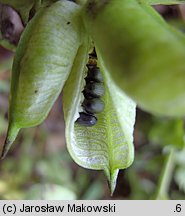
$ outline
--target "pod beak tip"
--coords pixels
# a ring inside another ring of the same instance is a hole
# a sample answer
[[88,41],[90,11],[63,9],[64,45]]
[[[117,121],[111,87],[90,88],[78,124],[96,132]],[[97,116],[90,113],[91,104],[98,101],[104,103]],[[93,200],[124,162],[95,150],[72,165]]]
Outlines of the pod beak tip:
[[0,160],[3,160],[8,152],[11,146],[16,138],[18,133],[20,129],[21,128],[16,127],[16,125],[14,124],[10,124],[8,130],[7,135],[5,140],[4,145],[2,149],[2,151],[0,156]]
[[3,160],[4,159],[6,155],[2,152],[0,159],[1,160]]
[[5,143],[2,150],[0,158],[0,160],[3,160],[7,154],[11,143],[9,139],[7,139],[6,138]]

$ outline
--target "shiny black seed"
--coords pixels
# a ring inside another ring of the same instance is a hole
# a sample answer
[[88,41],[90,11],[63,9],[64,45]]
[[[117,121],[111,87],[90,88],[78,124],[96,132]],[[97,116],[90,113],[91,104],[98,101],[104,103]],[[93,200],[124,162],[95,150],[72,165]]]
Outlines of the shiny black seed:
[[104,109],[104,102],[98,98],[93,98],[95,99],[85,99],[82,105],[84,107],[85,111],[92,114],[102,112]]
[[88,73],[86,78],[86,82],[92,81],[97,82],[103,82],[103,77],[101,73],[99,68],[94,66],[95,67],[90,67],[89,65],[88,69]]
[[97,118],[95,116],[82,112],[78,114],[80,114],[80,116],[76,121],[77,123],[83,126],[88,126],[86,127],[90,126],[94,126],[96,124],[97,120]]
[[104,94],[104,85],[102,83],[90,82],[88,83],[86,84],[88,85],[86,85],[84,90],[83,93],[85,97],[85,98],[89,99],[87,98],[98,98],[103,96]]

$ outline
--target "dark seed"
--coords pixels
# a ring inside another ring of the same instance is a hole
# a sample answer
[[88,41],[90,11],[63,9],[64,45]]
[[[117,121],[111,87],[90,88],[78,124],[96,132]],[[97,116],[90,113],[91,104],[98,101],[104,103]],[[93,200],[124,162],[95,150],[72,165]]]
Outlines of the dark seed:
[[86,99],[87,98],[98,98],[103,96],[104,94],[104,87],[102,83],[90,82],[85,86],[85,88],[83,92]]
[[82,112],[78,114],[80,114],[80,116],[76,121],[77,123],[83,126],[94,126],[96,124],[97,120],[97,118],[95,116]]
[[97,56],[95,52],[93,52],[89,54],[89,57],[92,58],[96,58],[97,60]]
[[103,77],[101,73],[99,68],[97,67],[88,67],[89,71],[88,69],[88,74],[86,78],[87,83],[88,81],[103,82]]
[[95,99],[85,99],[82,105],[84,107],[85,111],[92,114],[102,112],[104,109],[104,102],[98,98],[93,98]]

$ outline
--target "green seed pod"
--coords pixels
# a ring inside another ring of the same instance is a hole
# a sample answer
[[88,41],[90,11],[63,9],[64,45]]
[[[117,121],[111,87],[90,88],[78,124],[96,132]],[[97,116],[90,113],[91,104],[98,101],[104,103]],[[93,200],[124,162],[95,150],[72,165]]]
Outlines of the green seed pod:
[[[104,96],[101,97],[102,102],[99,101],[97,105],[100,112],[96,114],[94,111],[97,111],[97,107],[93,105],[93,109],[86,111],[87,106],[91,108],[92,103],[83,105],[84,99],[82,95],[82,91],[84,88],[84,78],[86,75],[87,70],[86,65],[88,57],[89,48],[88,46],[89,42],[87,41],[81,48],[75,61],[72,70],[63,90],[63,104],[65,123],[65,136],[68,150],[74,161],[81,166],[89,169],[104,170],[110,185],[111,193],[113,192],[116,184],[116,180],[118,172],[118,169],[124,169],[131,165],[134,157],[133,138],[133,133],[135,117],[135,103],[123,93],[113,82],[105,68],[101,58],[98,58],[98,65],[100,68],[104,82]],[[84,112],[92,111],[92,113],[87,116]],[[99,105],[101,106],[101,110],[99,109]],[[96,54],[100,57],[99,53]]]
[[67,79],[70,72],[78,50],[82,43],[82,33],[80,13],[80,7],[75,3],[67,1],[58,1],[49,7],[41,9],[26,27],[21,39],[14,59],[12,75],[9,116],[9,126],[2,157],[4,156],[15,139],[20,128],[32,127],[41,123],[46,117],[56,99],[60,93],[64,84]]
[[185,116],[185,110],[185,38],[183,34],[174,29],[166,23],[155,10],[140,1],[134,0],[107,0],[101,1],[93,0],[89,0],[84,9],[84,22],[88,31],[92,35],[96,48],[101,56],[107,69],[109,70],[111,77],[115,82],[121,88],[144,109],[155,114],[171,116]]

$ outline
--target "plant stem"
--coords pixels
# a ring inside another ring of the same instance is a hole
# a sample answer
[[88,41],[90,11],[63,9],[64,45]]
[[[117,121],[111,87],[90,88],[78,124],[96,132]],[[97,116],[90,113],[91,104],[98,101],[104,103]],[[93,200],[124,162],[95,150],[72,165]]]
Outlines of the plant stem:
[[172,147],[171,147],[165,160],[164,166],[162,170],[161,177],[160,175],[159,183],[157,188],[157,192],[155,198],[158,199],[162,200],[163,199],[168,199],[168,193],[170,184],[172,177],[172,175],[174,167],[174,161],[175,149]]

